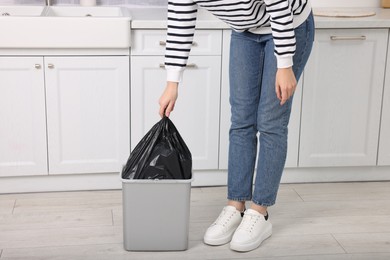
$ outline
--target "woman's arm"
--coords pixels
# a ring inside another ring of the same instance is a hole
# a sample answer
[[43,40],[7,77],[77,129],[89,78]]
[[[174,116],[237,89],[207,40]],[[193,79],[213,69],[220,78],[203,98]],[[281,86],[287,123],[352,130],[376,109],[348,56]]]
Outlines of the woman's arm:
[[185,68],[191,48],[195,31],[195,27],[197,15],[197,5],[191,0],[170,0],[168,4],[167,33],[165,59],[165,67],[167,71],[167,81],[180,82],[184,68]]
[[293,58],[296,48],[296,42],[293,23],[293,15],[289,0],[265,0],[266,5],[266,9],[270,16],[270,20],[273,38],[275,46],[275,53],[277,60],[277,64],[278,70],[276,75],[275,86],[276,94],[282,106],[293,94],[297,84],[295,76],[292,69],[293,63]]
[[292,66],[293,62],[292,58],[295,54],[296,44],[293,21],[293,15],[292,10],[290,4],[288,0],[263,0],[266,4],[266,10],[270,17],[270,21],[275,48],[275,54],[277,58],[277,68],[287,68]]
[[167,34],[165,57],[165,67],[167,74],[167,85],[159,101],[160,107],[159,113],[161,117],[164,115],[169,116],[175,105],[178,95],[178,85],[181,80],[183,72],[187,62],[193,41],[197,14],[197,5],[191,0],[170,0],[168,3]]

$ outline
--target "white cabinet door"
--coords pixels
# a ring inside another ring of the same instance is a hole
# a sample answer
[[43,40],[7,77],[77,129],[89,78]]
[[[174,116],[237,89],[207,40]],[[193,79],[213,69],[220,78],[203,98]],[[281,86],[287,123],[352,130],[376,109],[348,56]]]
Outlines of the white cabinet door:
[[[229,99],[229,56],[230,34],[230,30],[223,30],[223,43],[222,82],[221,105],[220,151],[219,164],[219,169],[228,169],[228,155],[229,139],[230,117],[231,117]],[[297,167],[298,159],[299,134],[302,86],[302,82],[300,79],[295,93],[292,107],[292,111],[288,128],[289,129],[288,140],[288,149],[285,167]]]
[[47,165],[46,138],[45,92],[44,85],[43,57],[0,57],[0,120],[1,124],[0,129],[0,176],[35,175],[44,175],[48,173]]
[[65,174],[111,172],[119,172],[125,163],[130,151],[129,78],[129,57],[123,56],[115,57],[45,57],[48,129],[49,174]]
[[[191,56],[187,64],[194,64],[195,67],[186,69],[184,73],[183,80],[179,87],[179,96],[174,109],[170,117],[192,153],[193,165],[193,169],[218,169],[219,119],[220,89],[220,56]],[[160,56],[131,56],[131,141],[133,150],[141,139],[152,126],[160,120],[159,113],[159,105],[158,101],[166,85],[166,73],[164,69],[160,67],[164,62],[164,57]]]
[[390,166],[390,53],[388,53],[387,58],[386,75],[385,79],[385,83],[383,97],[382,113],[381,122],[381,126],[379,144],[378,165],[383,166]]
[[299,166],[376,166],[380,117],[381,103],[386,55],[388,30],[384,29],[348,29],[326,30],[316,30],[316,38],[313,50],[304,74],[301,133],[300,142]]

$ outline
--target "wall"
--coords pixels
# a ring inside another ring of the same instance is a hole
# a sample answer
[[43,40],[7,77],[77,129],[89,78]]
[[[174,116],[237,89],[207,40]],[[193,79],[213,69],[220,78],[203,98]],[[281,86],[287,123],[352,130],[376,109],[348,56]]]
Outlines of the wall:
[[[380,0],[312,0],[312,7],[380,7]],[[130,5],[153,6],[165,6],[168,0],[97,0],[98,5]],[[44,3],[45,0],[1,0],[2,4],[35,4],[39,5]],[[52,0],[54,4],[68,5],[69,4],[78,4],[80,0]]]

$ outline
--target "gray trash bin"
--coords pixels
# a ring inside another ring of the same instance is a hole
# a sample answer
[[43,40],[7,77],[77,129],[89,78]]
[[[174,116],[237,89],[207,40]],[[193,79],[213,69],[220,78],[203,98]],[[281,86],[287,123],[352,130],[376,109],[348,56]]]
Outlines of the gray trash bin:
[[122,179],[123,205],[123,217],[124,249],[132,251],[172,251],[187,250],[188,244],[191,184],[192,180],[134,180]]

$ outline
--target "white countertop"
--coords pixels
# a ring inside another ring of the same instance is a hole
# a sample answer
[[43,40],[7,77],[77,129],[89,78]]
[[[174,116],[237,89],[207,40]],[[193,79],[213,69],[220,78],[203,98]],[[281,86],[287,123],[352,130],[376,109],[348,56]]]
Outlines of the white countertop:
[[[374,11],[376,15],[367,17],[347,18],[323,17],[315,16],[315,20],[316,28],[386,28],[390,28],[390,9],[374,8],[349,8],[344,10],[350,10],[362,11],[360,10]],[[166,29],[167,8],[139,8],[131,10],[132,18],[131,25],[132,29]],[[216,18],[206,10],[200,9],[198,13],[196,28],[201,29],[229,29],[229,26]],[[335,8],[318,8],[314,10],[335,10]],[[342,8],[337,8],[337,10],[343,10]]]
[[[141,8],[139,9],[134,9],[130,11],[132,16],[131,29],[165,29],[167,25],[167,8],[147,8],[143,9]],[[225,23],[216,18],[209,12],[203,9],[199,9],[197,20],[196,28],[201,29],[229,29],[230,27]]]

